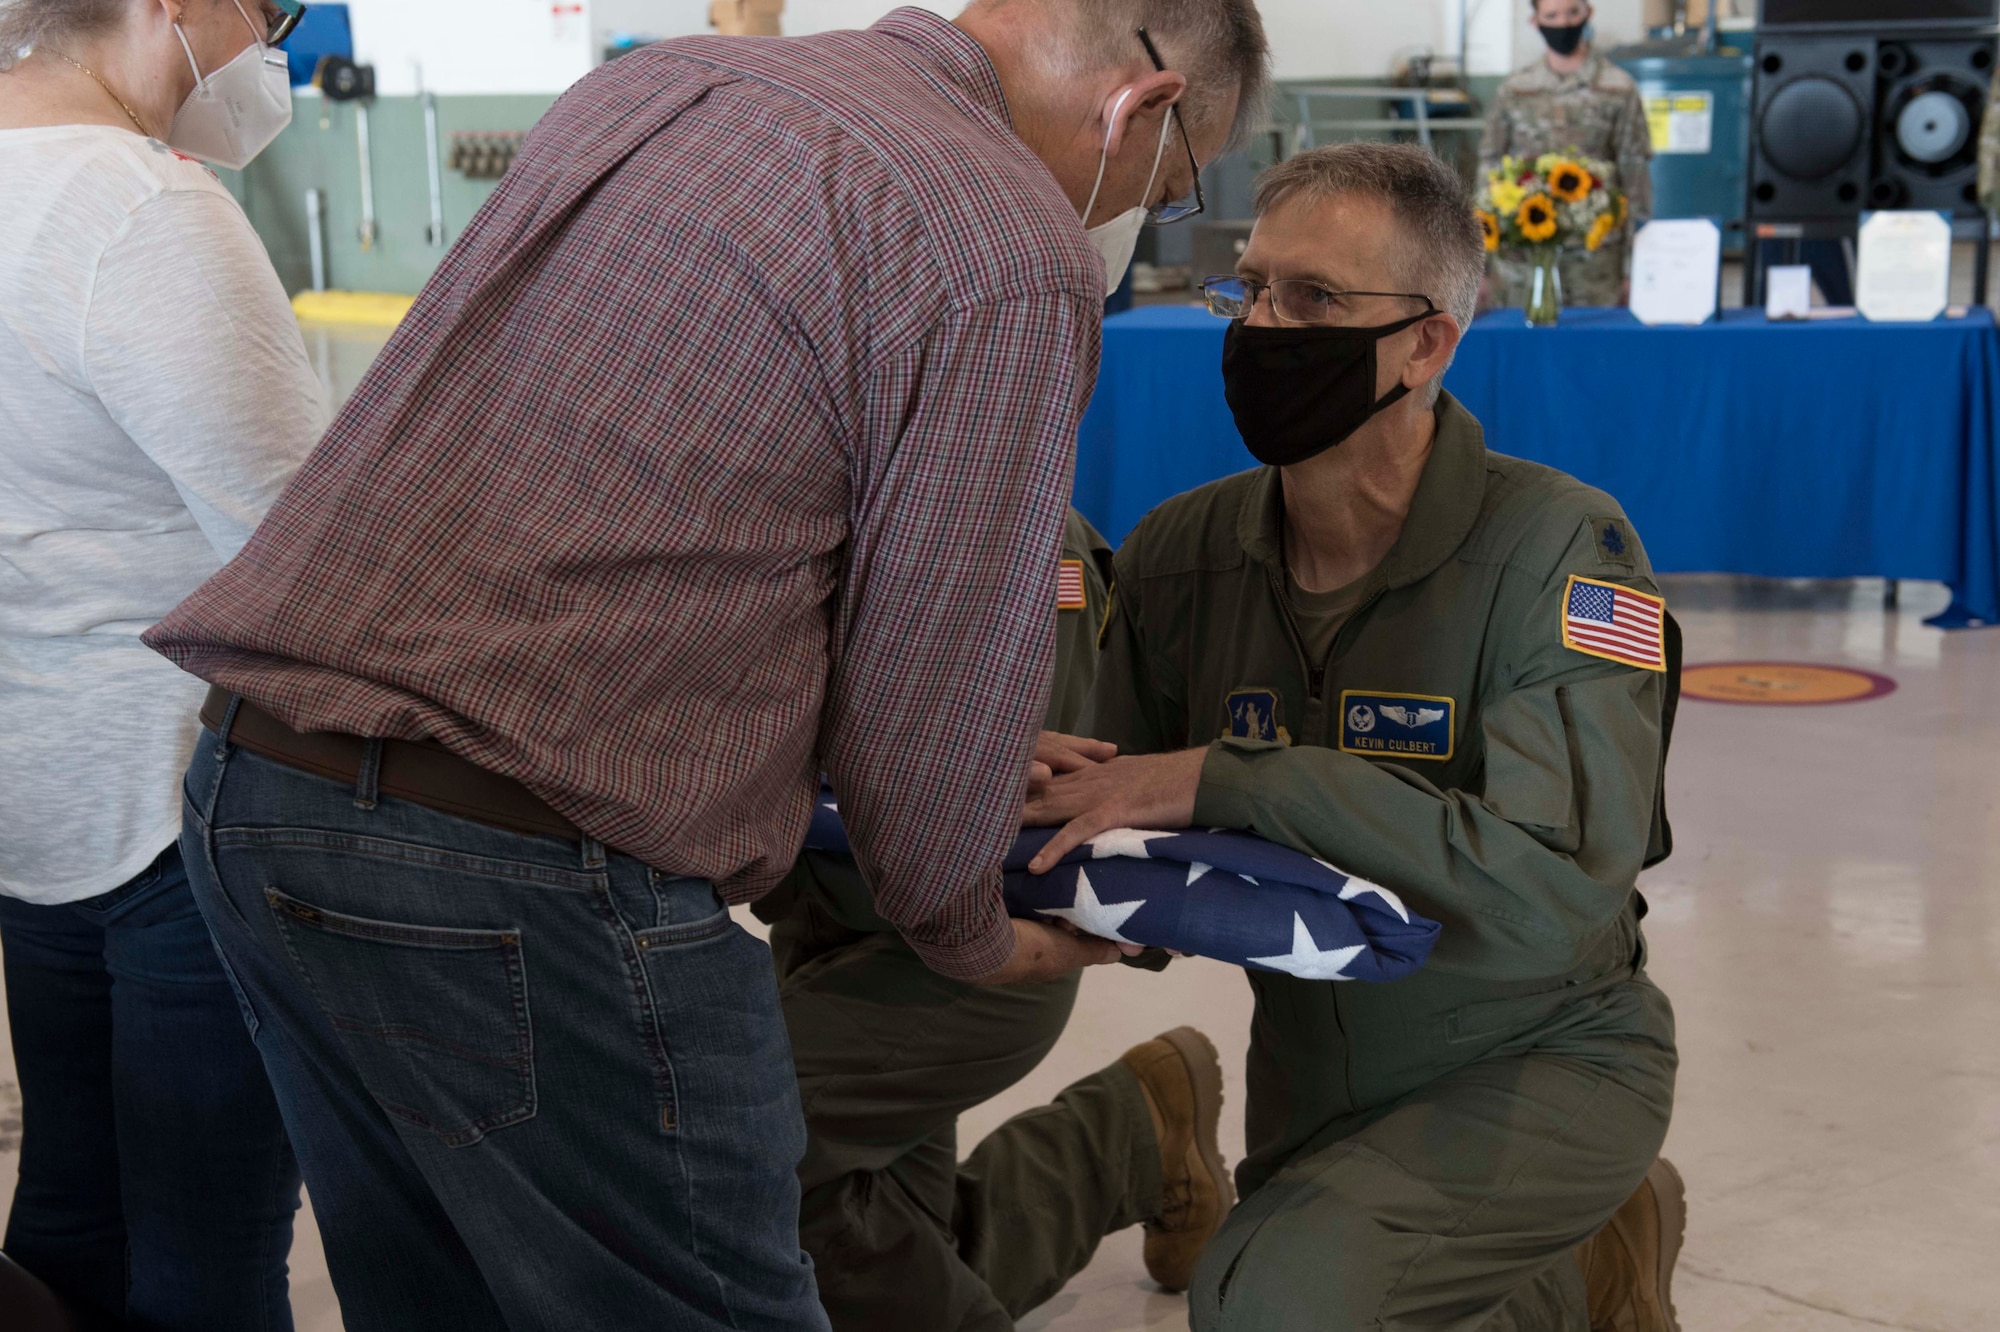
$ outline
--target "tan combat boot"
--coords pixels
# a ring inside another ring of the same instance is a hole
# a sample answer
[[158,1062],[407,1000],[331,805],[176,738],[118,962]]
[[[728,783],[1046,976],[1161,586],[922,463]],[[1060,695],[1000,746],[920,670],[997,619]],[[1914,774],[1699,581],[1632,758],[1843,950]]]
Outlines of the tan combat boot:
[[1598,1235],[1575,1250],[1588,1290],[1589,1325],[1593,1332],[1680,1332],[1671,1297],[1671,1280],[1685,1234],[1686,1207],[1683,1181],[1674,1166],[1662,1157],[1652,1165],[1643,1183]]
[[1150,1111],[1162,1164],[1162,1201],[1159,1215],[1145,1223],[1144,1257],[1148,1272],[1166,1291],[1186,1290],[1200,1255],[1234,1201],[1233,1183],[1220,1154],[1217,1135],[1222,1099],[1222,1073],[1216,1049],[1208,1038],[1191,1027],[1180,1027],[1130,1049],[1120,1059],[1138,1078]]

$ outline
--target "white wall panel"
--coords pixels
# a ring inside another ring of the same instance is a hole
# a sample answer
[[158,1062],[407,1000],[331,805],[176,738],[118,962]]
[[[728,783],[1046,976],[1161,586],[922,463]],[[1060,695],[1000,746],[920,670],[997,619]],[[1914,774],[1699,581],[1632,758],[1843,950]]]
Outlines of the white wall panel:
[[[707,0],[350,0],[360,57],[376,64],[383,93],[414,92],[420,64],[424,87],[446,93],[557,92],[591,67],[602,42],[618,31],[665,37],[707,32]],[[1276,53],[1278,77],[1289,79],[1382,78],[1410,54],[1458,55],[1463,21],[1470,70],[1476,74],[1503,74],[1540,50],[1523,0],[1266,0],[1261,6]],[[889,0],[789,0],[784,25],[792,34],[865,26],[896,6]],[[1599,0],[1597,25],[1601,44],[1612,45],[1638,36],[1642,0]],[[932,0],[924,6],[951,17],[962,7],[960,0]]]
[[592,68],[594,47],[588,0],[349,0],[358,60],[376,66],[379,94],[406,95],[421,89],[446,94],[548,93],[561,91]]

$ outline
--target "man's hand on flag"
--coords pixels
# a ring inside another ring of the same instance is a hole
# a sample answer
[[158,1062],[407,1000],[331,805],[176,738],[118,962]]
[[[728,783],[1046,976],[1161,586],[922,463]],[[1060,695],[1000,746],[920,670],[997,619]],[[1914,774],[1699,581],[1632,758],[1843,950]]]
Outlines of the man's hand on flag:
[[1044,789],[1054,777],[1078,771],[1108,761],[1117,755],[1117,746],[1107,742],[1045,730],[1040,736],[1029,770],[1028,792],[1031,798]]
[[1024,809],[1024,825],[1062,827],[1029,864],[1030,873],[1045,874],[1072,850],[1100,834],[1118,828],[1165,830],[1184,828],[1191,822],[1207,748],[1171,754],[1113,758],[1053,777],[1038,790],[1032,788]]
[[[1015,918],[1011,921],[1015,937],[1015,947],[1009,961],[997,971],[979,978],[977,983],[994,985],[1053,980],[1086,966],[1111,964],[1127,954],[1118,944],[1037,921]],[[1141,951],[1134,945],[1130,953]]]

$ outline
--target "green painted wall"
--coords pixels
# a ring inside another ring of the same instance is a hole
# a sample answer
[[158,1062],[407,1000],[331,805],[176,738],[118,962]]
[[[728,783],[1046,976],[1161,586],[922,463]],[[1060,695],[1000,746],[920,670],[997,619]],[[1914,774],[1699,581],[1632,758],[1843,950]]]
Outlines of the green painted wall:
[[[443,166],[444,247],[429,244],[430,202],[423,107],[416,97],[382,97],[370,107],[370,132],[378,238],[371,250],[361,248],[360,170],[355,105],[300,96],[289,128],[244,173],[220,173],[264,240],[288,293],[311,287],[305,191],[316,186],[324,192],[329,287],[333,289],[417,293],[498,182],[469,180]],[[549,107],[554,96],[445,96],[438,99],[441,166],[449,161],[450,137],[454,131],[527,131]]]
[[[430,221],[424,117],[420,98],[383,96],[372,104],[370,125],[378,237],[373,249],[363,251],[359,236],[361,214],[355,104],[297,97],[293,124],[243,173],[220,173],[263,238],[288,293],[311,286],[305,193],[315,186],[324,192],[329,287],[342,290],[417,293],[498,182],[469,180],[447,168],[443,172],[445,246],[432,246],[425,236]],[[527,131],[556,100],[551,96],[445,96],[439,98],[440,161],[447,162],[454,131]],[[1248,216],[1249,179],[1272,160],[1267,135],[1250,143],[1240,168],[1221,173],[1217,216]],[[1471,135],[1439,135],[1440,147],[1470,173],[1475,157]],[[1273,101],[1274,123],[1289,136],[1297,112],[1282,83]],[[1483,105],[1500,80],[1473,79],[1470,89]],[[1358,117],[1382,114],[1377,108],[1359,102],[1348,109]],[[1314,81],[1362,86],[1373,80]]]

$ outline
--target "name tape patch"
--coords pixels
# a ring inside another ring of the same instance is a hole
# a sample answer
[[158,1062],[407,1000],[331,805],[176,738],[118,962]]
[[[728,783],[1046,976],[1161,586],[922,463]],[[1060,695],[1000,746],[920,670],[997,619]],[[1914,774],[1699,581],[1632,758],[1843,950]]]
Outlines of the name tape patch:
[[1370,757],[1444,761],[1453,757],[1455,740],[1455,699],[1437,696],[1348,690],[1341,693],[1341,751]]
[[1083,610],[1087,605],[1083,565],[1080,560],[1064,560],[1060,563],[1057,606],[1059,610]]

